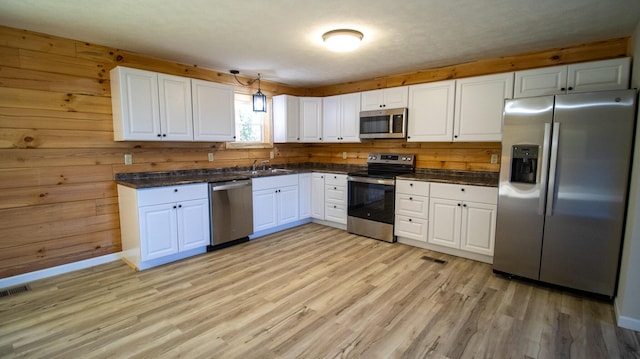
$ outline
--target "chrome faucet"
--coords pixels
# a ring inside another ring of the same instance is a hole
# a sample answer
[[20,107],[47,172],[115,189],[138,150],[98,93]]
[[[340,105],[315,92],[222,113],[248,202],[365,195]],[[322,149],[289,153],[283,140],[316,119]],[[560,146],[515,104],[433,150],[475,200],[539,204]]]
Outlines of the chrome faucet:
[[269,160],[263,160],[262,162],[261,160],[262,168],[263,171],[266,170],[266,164],[270,162]]
[[252,171],[256,171],[256,166],[257,160],[256,158],[253,162],[252,167]]

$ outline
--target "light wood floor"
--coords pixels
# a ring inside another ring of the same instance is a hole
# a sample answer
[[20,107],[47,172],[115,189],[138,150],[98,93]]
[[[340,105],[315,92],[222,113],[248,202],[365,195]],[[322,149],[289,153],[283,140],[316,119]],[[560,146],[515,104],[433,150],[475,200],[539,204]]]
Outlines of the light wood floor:
[[[314,224],[310,224],[247,243],[142,272],[135,272],[123,263],[116,262],[32,283],[32,291],[12,297],[0,298],[0,356],[38,358],[295,358],[333,358],[337,357],[382,358],[639,358],[640,333],[616,327],[611,304],[496,276],[489,265],[398,244],[391,244],[349,234],[343,231]],[[420,258],[425,255],[445,259],[446,265]]]

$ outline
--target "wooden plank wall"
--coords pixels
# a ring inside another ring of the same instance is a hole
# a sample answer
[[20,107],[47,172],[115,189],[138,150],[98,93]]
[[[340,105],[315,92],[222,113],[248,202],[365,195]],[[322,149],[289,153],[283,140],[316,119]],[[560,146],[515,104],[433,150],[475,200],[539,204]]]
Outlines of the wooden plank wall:
[[[489,163],[490,154],[500,152],[500,143],[407,143],[403,141],[372,141],[361,144],[276,144],[273,149],[228,149],[222,143],[177,143],[113,142],[109,70],[120,65],[236,85],[230,74],[170,62],[93,44],[4,27],[0,27],[0,278],[2,278],[121,251],[115,174],[122,172],[152,171],[249,165],[255,159],[267,159],[271,150],[276,153],[275,164],[305,162],[309,161],[364,164],[367,152],[395,151],[418,153],[418,167],[498,171],[499,167]],[[327,89],[301,89],[262,80],[262,90],[269,96],[285,93],[298,96],[332,92],[339,93],[358,91],[351,83]],[[618,47],[595,44],[588,53],[604,57],[622,56]],[[393,76],[387,81],[373,80],[374,88],[392,86],[396,81]],[[123,166],[124,153],[133,154],[133,166]],[[215,162],[207,162],[207,152],[214,152]],[[251,93],[256,90],[236,87],[238,92]],[[348,160],[342,160],[342,152],[348,152]],[[612,40],[616,44],[623,40]]]

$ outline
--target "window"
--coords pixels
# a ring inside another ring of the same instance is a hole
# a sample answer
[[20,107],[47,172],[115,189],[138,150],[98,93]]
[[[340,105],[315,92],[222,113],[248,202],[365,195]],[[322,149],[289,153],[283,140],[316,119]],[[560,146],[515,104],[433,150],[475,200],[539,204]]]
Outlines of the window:
[[268,119],[267,112],[253,112],[252,99],[252,95],[239,94],[235,94],[235,102],[236,142],[247,143],[262,143],[269,142],[266,129],[267,119]]

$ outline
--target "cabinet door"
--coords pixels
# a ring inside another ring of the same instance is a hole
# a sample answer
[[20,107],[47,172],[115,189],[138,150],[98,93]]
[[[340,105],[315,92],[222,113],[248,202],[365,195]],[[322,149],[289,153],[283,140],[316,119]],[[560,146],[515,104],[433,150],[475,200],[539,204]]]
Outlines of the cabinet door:
[[572,89],[568,92],[584,92],[623,89],[628,89],[629,84],[630,62],[630,58],[624,58],[620,59],[616,59],[575,64],[568,66],[568,72],[567,87]]
[[340,136],[341,138],[341,142],[360,142],[359,133],[359,117],[361,105],[360,93],[341,95],[340,112],[340,117],[341,121],[340,126],[341,132]]
[[322,142],[322,99],[318,97],[304,97],[299,99],[300,101],[300,142]]
[[460,248],[461,211],[461,201],[436,198],[431,198],[429,212],[429,229],[428,242],[434,244],[455,248]]
[[493,256],[494,248],[496,221],[496,205],[471,202],[464,202],[462,212],[461,249],[486,255]]
[[278,209],[277,211],[278,215],[277,224],[280,225],[296,221],[299,219],[299,205],[298,186],[288,186],[286,187],[279,188],[277,193]]
[[383,90],[373,90],[369,91],[365,91],[361,93],[361,107],[362,111],[378,110],[382,108],[384,103],[384,95]]
[[311,218],[312,188],[312,177],[311,173],[300,173],[299,176],[298,188],[299,190],[299,219]]
[[325,195],[324,193],[325,183],[324,179],[325,175],[321,173],[312,173],[312,193],[311,203],[312,205],[311,214],[312,218],[323,220],[325,219]]
[[141,251],[141,259],[142,261],[163,257],[172,254],[178,253],[179,249],[178,244],[177,211],[177,204],[163,204],[159,205],[139,207]]
[[278,209],[277,200],[277,194],[276,189],[263,189],[265,190],[254,191],[252,196],[253,198],[253,212],[254,232],[256,232],[277,226],[277,213]]
[[507,73],[456,80],[456,92],[454,118],[454,141],[502,141],[502,117],[505,99],[513,98],[513,73]]
[[207,199],[201,199],[178,203],[177,219],[178,239],[178,245],[179,251],[184,251],[205,246],[210,244],[209,220],[209,203]]
[[332,185],[325,185],[325,202],[340,204],[346,204],[346,187],[342,186]]
[[414,85],[409,87],[409,109],[410,117],[408,121],[408,132],[407,141],[453,141],[454,115],[455,85],[455,80],[441,82],[419,85]]
[[383,103],[385,108],[389,109],[398,108],[402,108],[407,107],[408,103],[408,86],[403,86],[399,87],[384,89],[384,101]]
[[191,84],[190,79],[177,76],[162,74],[158,74],[159,104],[160,119],[162,134],[162,140],[169,141],[193,141],[193,127],[191,93]]
[[153,72],[121,67],[116,67],[111,72],[112,105],[114,126],[114,140],[119,141],[127,140],[156,141],[161,139],[162,133],[160,126],[160,121],[158,91],[158,80],[157,73]]
[[404,237],[423,242],[427,243],[428,225],[428,221],[425,219],[398,215],[395,217],[394,234],[398,236]]
[[194,141],[234,141],[235,137],[235,119],[233,86],[192,79],[192,90],[194,133]]
[[548,95],[565,94],[567,85],[567,66],[556,66],[515,72],[514,98],[531,97]]
[[323,142],[339,142],[341,135],[340,126],[341,100],[340,96],[331,96],[323,98],[323,108],[322,112],[323,118]]
[[291,142],[299,142],[299,129],[300,119],[299,100],[297,97],[288,95],[279,95],[272,98],[273,106],[274,136],[274,142],[278,143]]

